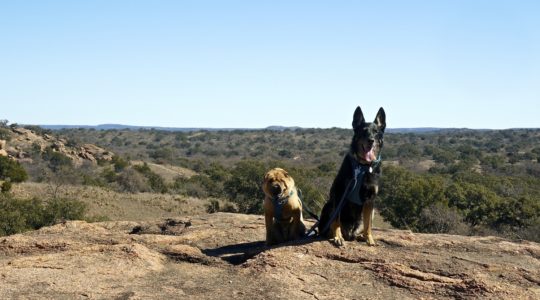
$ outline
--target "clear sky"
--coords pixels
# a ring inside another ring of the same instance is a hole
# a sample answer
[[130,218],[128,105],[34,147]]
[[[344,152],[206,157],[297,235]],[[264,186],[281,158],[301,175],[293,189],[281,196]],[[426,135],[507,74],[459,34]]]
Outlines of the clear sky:
[[540,1],[455,0],[419,1],[160,1],[119,0],[65,1],[0,1],[0,119],[27,124],[61,124],[94,125],[105,123],[136,125],[182,127],[223,127],[258,128],[273,125],[312,127],[350,127],[353,112],[357,105],[361,106],[367,119],[373,119],[379,107],[386,108],[388,127],[448,127],[493,128],[540,127]]

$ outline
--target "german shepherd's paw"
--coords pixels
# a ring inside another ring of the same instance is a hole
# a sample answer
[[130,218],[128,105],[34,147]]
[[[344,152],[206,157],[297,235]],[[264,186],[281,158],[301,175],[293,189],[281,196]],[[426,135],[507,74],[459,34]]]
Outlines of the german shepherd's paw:
[[362,233],[361,235],[357,236],[356,240],[360,242],[367,242],[365,243],[369,246],[375,246],[377,245],[372,235],[373,234],[368,234]]
[[344,246],[344,238],[342,237],[337,237],[330,239],[330,242],[337,247],[341,247]]
[[368,246],[376,246],[376,243],[373,237],[371,236],[373,235],[368,235],[366,239],[366,242]]

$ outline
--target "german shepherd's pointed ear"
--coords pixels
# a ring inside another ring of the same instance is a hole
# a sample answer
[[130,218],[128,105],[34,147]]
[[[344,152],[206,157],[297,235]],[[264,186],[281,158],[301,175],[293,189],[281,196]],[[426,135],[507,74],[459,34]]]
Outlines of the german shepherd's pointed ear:
[[386,121],[385,112],[383,108],[381,107],[378,112],[375,119],[374,123],[384,132],[384,131],[386,127]]
[[355,111],[353,116],[353,120],[352,125],[353,129],[355,129],[365,123],[365,120],[361,109],[360,106],[358,106]]

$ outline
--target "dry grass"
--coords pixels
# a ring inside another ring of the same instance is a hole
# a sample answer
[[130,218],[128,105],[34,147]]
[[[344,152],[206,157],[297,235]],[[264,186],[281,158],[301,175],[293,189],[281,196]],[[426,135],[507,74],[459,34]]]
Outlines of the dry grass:
[[[88,205],[88,215],[91,217],[106,217],[111,220],[139,221],[152,220],[163,218],[171,218],[186,215],[193,215],[205,213],[208,201],[200,199],[178,195],[147,193],[138,193],[134,194],[126,193],[120,193],[98,187],[88,186],[70,186],[66,185],[58,188],[56,197],[80,200]],[[41,183],[23,183],[14,185],[13,192],[17,197],[24,198],[29,198],[36,197],[42,199],[52,198],[54,194],[54,187],[50,185]]]
[[[88,186],[74,186],[66,185],[60,187],[57,192],[58,197],[78,200],[88,204],[88,216],[93,217],[105,217],[113,221],[147,221],[165,218],[172,218],[180,216],[190,216],[204,214],[209,200],[177,195],[150,193],[138,193],[134,194],[117,192],[98,187]],[[38,183],[26,182],[27,183],[15,184],[12,191],[15,196],[22,198],[31,198],[36,197],[42,199],[52,198],[54,194],[54,186],[42,183]],[[390,224],[385,222],[376,210],[374,220],[374,228],[388,229],[393,228]],[[221,206],[225,205],[224,201],[220,201]]]
[[383,218],[377,210],[375,210],[375,213],[373,221],[373,227],[380,229],[393,229],[394,227],[389,223],[385,222]]
[[[162,177],[167,183],[172,183],[176,177],[180,177],[189,178],[198,174],[194,171],[186,168],[170,165],[164,165],[146,162],[150,170]],[[142,161],[132,161],[131,163],[134,165],[141,165],[145,163]]]

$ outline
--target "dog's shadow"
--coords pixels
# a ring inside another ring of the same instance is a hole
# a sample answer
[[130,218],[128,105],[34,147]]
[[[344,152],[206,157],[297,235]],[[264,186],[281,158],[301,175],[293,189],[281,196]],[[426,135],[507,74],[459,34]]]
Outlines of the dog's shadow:
[[295,246],[307,244],[323,240],[318,237],[308,237],[298,240],[292,241],[270,246],[266,246],[265,241],[260,241],[250,242],[228,245],[210,249],[203,249],[201,250],[206,256],[217,257],[233,265],[239,265],[265,251],[281,247],[290,246]]

